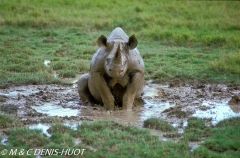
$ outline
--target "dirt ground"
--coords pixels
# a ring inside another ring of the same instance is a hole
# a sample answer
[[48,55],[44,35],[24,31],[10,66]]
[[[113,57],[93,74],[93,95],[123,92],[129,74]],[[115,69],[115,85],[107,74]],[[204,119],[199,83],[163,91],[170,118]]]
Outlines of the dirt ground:
[[240,87],[227,87],[226,85],[214,84],[202,84],[198,83],[192,84],[187,84],[179,81],[175,81],[165,85],[155,84],[148,80],[145,84],[144,92],[142,97],[144,101],[144,106],[139,106],[135,105],[132,112],[127,112],[120,109],[112,112],[107,111],[100,105],[96,105],[92,106],[83,104],[78,95],[75,83],[71,86],[53,85],[32,85],[4,88],[0,89],[0,112],[9,115],[19,118],[23,124],[29,124],[46,123],[50,122],[55,118],[59,118],[64,121],[72,122],[76,122],[84,120],[92,121],[97,120],[114,120],[120,123],[125,124],[134,125],[142,127],[143,121],[150,117],[158,117],[163,118],[169,122],[174,126],[181,128],[185,126],[187,119],[192,116],[209,118],[211,120],[210,125],[213,125],[222,119],[239,115],[240,113],[240,102],[238,97],[240,94]]
[[[183,133],[190,117],[208,118],[208,126],[213,126],[221,120],[232,117],[240,117],[240,87],[227,87],[226,85],[218,84],[200,84],[202,83],[189,84],[178,81],[174,81],[167,84],[155,84],[151,81],[147,81],[145,84],[144,91],[142,97],[144,104],[139,106],[136,101],[132,112],[127,112],[120,109],[113,111],[106,111],[104,107],[100,105],[84,105],[78,95],[75,81],[69,81],[74,84],[72,86],[54,85],[41,85],[13,86],[0,88],[0,112],[18,119],[22,125],[34,129],[39,128],[47,135],[49,135],[48,130],[50,128],[50,124],[60,120],[64,124],[74,128],[83,121],[113,120],[121,124],[137,126],[142,128],[144,120],[151,117],[158,117],[168,121],[171,124],[178,129],[179,134]],[[168,140],[178,142],[181,137],[171,135],[174,133],[165,133],[158,130],[149,130],[153,134],[159,136],[159,139],[164,141]],[[189,145],[193,151],[204,140],[197,142],[191,142]],[[7,135],[5,135],[4,129],[0,129],[0,132],[3,137],[2,141],[3,145],[7,140]]]

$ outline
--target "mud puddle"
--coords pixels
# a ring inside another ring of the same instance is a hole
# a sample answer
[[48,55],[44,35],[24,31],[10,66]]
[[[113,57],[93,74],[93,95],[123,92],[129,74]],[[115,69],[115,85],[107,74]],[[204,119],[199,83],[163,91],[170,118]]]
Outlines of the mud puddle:
[[39,106],[32,106],[31,108],[35,109],[38,112],[43,114],[47,114],[49,116],[55,116],[64,117],[77,116],[79,112],[79,110],[78,109],[64,108],[60,106],[56,105],[58,104],[48,103],[43,104],[45,105]]
[[51,135],[48,131],[51,126],[48,124],[40,124],[42,123],[38,124],[31,125],[30,124],[29,129],[35,130],[33,129],[38,129],[42,131],[42,134],[43,132],[46,136],[51,137]]
[[[64,123],[76,129],[77,125],[84,121],[113,120],[122,124],[131,125],[142,127],[145,119],[152,117],[157,117],[165,119],[174,126],[178,128],[178,133],[183,133],[186,126],[188,118],[192,117],[209,118],[209,126],[213,126],[218,122],[227,118],[240,116],[240,103],[237,98],[240,94],[240,87],[227,87],[226,85],[212,84],[202,84],[198,83],[192,84],[188,84],[176,81],[164,85],[151,83],[151,81],[145,82],[144,93],[142,97],[145,103],[143,106],[134,106],[132,112],[127,112],[122,110],[118,110],[110,112],[105,110],[102,106],[98,105],[91,106],[83,104],[78,95],[75,83],[78,79],[68,79],[68,82],[73,83],[73,86],[53,85],[32,85],[15,87],[11,87],[7,89],[0,89],[0,113],[16,117],[25,125],[32,129],[38,128],[43,130],[44,133],[49,136],[47,130],[54,119],[59,119]],[[178,139],[166,138],[162,132],[153,130],[152,133],[159,136],[161,140],[171,140],[176,141]],[[199,142],[193,145],[193,148],[197,146]],[[47,66],[49,63],[45,62]],[[81,75],[80,73],[77,78]],[[236,99],[232,101],[235,97]]]

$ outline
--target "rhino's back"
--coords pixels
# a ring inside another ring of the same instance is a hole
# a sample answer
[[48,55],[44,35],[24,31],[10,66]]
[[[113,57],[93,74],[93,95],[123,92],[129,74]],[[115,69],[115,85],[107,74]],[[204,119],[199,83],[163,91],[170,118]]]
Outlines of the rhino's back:
[[123,30],[122,28],[118,27],[114,29],[108,37],[107,40],[109,42],[116,40],[120,40],[124,42],[128,42],[129,37],[127,35]]

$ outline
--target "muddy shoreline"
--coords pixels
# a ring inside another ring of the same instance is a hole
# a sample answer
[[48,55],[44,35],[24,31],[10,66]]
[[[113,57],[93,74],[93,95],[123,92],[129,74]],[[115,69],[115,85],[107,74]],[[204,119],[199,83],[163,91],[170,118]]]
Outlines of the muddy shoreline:
[[[0,112],[9,115],[16,117],[24,124],[49,123],[53,118],[58,118],[64,121],[71,121],[75,122],[85,120],[91,121],[98,120],[114,120],[120,123],[132,125],[142,126],[142,121],[150,117],[159,117],[165,119],[175,126],[183,127],[184,121],[186,121],[189,117],[201,115],[205,116],[204,112],[209,111],[214,115],[213,109],[220,105],[225,107],[226,116],[221,116],[224,118],[219,118],[215,122],[225,118],[237,115],[240,113],[240,106],[238,104],[228,105],[229,102],[233,96],[238,96],[240,93],[240,87],[228,87],[222,84],[201,84],[197,83],[193,84],[188,84],[180,82],[172,82],[169,84],[156,84],[149,81],[145,83],[144,92],[142,97],[145,103],[144,106],[133,106],[133,112],[126,112],[122,110],[118,110],[111,112],[107,111],[100,105],[96,105],[92,106],[83,104],[78,95],[75,84],[72,86],[54,85],[56,84],[48,85],[37,85],[17,86],[19,87],[12,86],[6,89],[0,89]],[[215,116],[219,113],[217,110]],[[209,118],[214,119],[210,115]]]
[[[100,105],[87,105],[82,102],[77,93],[76,80],[69,80],[68,82],[73,83],[71,86],[51,84],[53,85],[38,85],[16,86],[11,86],[7,88],[0,88],[0,113],[17,118],[21,125],[26,126],[32,129],[40,129],[47,135],[49,135],[48,130],[51,126],[52,123],[61,122],[70,127],[74,128],[83,121],[113,120],[121,124],[135,126],[143,128],[143,121],[152,117],[156,117],[164,119],[177,128],[177,135],[172,133],[162,132],[158,130],[151,130],[151,133],[158,136],[160,140],[166,141],[168,140],[178,142],[180,138],[179,136],[183,133],[190,117],[208,118],[207,126],[213,126],[218,122],[224,119],[232,117],[240,117],[240,101],[238,97],[240,94],[240,87],[229,87],[223,84],[203,84],[197,83],[191,84],[174,81],[168,84],[158,84],[148,81],[145,83],[144,92],[142,98],[144,101],[144,106],[134,105],[132,112],[127,112],[120,109],[115,111],[106,111],[104,107]],[[0,132],[3,137],[2,144],[4,144],[7,140],[7,136],[6,134],[9,129],[0,129]],[[188,145],[194,150],[202,141],[198,142],[192,142]]]

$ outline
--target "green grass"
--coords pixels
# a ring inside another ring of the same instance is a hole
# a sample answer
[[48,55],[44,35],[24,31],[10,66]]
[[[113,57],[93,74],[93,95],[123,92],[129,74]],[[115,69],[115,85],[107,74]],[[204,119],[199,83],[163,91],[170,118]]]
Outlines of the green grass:
[[[63,82],[59,79],[54,77],[53,73],[55,70],[60,77],[75,77],[78,72],[82,73],[86,72],[89,68],[90,60],[92,58],[85,56],[91,53],[93,55],[95,50],[93,46],[79,45],[79,41],[73,38],[69,41],[64,40],[65,35],[72,31],[72,29],[63,29],[56,31],[45,29],[47,30],[38,30],[33,28],[27,30],[24,28],[12,28],[13,30],[3,35],[1,39],[2,45],[0,46],[1,54],[1,70],[2,74],[0,78],[1,83],[5,83],[10,82],[18,85],[25,84],[38,84],[59,83]],[[44,42],[45,36],[52,35],[58,36],[59,40],[54,43],[48,43]],[[44,64],[44,60],[50,60],[51,62],[47,68]],[[20,39],[13,42],[10,40],[16,38]],[[77,37],[76,33],[79,31],[77,31],[72,35]],[[84,51],[88,48],[88,52]]]
[[50,140],[54,143],[62,146],[66,146],[70,147],[74,145],[74,141],[72,137],[69,134],[70,131],[72,131],[70,128],[61,124],[53,124],[53,125],[50,130],[51,134],[52,134]]
[[175,157],[179,156],[184,157],[190,153],[185,149],[189,148],[184,144],[177,144],[170,142],[163,142],[159,141],[158,137],[150,135],[149,131],[147,130],[140,129],[136,127],[124,126],[118,124],[114,122],[107,122],[98,122],[90,124],[82,124],[74,134],[75,137],[81,137],[83,143],[94,148],[96,151],[94,154],[86,152],[86,157],[159,157],[160,154],[163,157]]
[[[170,80],[176,79],[176,78],[187,81],[197,80],[200,81],[205,82],[226,83],[239,84],[239,77],[240,73],[234,73],[231,71],[227,70],[223,72],[216,69],[219,65],[213,66],[214,61],[221,61],[224,55],[228,54],[231,55],[235,53],[236,49],[226,49],[214,47],[196,47],[174,46],[164,46],[154,42],[148,45],[151,49],[148,48],[142,45],[138,46],[142,53],[146,68],[146,77],[147,79],[151,78],[158,82],[164,82]],[[236,67],[238,63],[231,60],[232,58],[227,62],[231,62]]]
[[226,73],[228,72],[232,74],[238,74],[239,76],[240,72],[240,52],[238,52],[231,54],[227,55],[226,54],[223,58],[218,60],[214,60],[210,65],[211,67],[217,71],[222,73]]
[[219,152],[225,152],[231,150],[240,153],[240,143],[239,141],[235,141],[239,138],[240,138],[240,118],[233,118],[225,120],[217,124],[217,128],[215,131],[213,136],[204,142],[204,146],[205,146],[209,149]]
[[205,126],[205,121],[207,120],[196,118],[190,118],[188,121],[188,125],[185,129],[184,131],[183,138],[181,138],[185,141],[200,141],[204,138],[211,136],[212,134],[213,133],[211,128]]
[[[239,61],[240,35],[240,20],[238,15],[240,14],[240,4],[236,2],[220,1],[216,2],[208,1],[171,1],[159,1],[155,0],[151,1],[126,1],[118,2],[113,0],[101,1],[79,1],[71,0],[67,1],[63,0],[42,1],[38,0],[11,0],[13,1],[2,0],[0,4],[0,50],[1,54],[0,59],[0,84],[13,83],[18,85],[25,84],[39,84],[62,83],[62,80],[53,77],[53,71],[56,71],[60,78],[69,77],[75,77],[75,73],[86,73],[89,69],[90,61],[94,53],[98,48],[96,41],[101,34],[108,35],[114,28],[119,26],[123,28],[128,35],[135,34],[139,41],[138,47],[144,59],[146,67],[146,79],[153,79],[158,82],[165,82],[176,78],[188,81],[196,80],[204,82],[227,83],[236,85],[240,84],[239,75]],[[51,60],[50,67],[43,66],[44,60]]]
[[[240,118],[233,118],[221,121],[214,127],[209,127],[205,126],[206,120],[195,118],[188,119],[188,125],[185,130],[183,136],[182,141],[177,142],[161,141],[158,136],[151,135],[149,130],[131,126],[125,126],[112,121],[84,122],[80,125],[78,125],[76,130],[64,125],[60,123],[53,123],[49,131],[51,135],[50,138],[40,132],[40,130],[33,130],[23,127],[13,127],[7,132],[8,136],[8,142],[6,146],[0,144],[0,150],[7,149],[25,149],[26,151],[29,149],[60,149],[58,150],[67,149],[87,149],[84,153],[84,157],[154,157],[174,157],[217,157],[237,157],[240,153],[240,145],[239,141],[240,133]],[[191,153],[188,144],[189,141],[198,141],[203,139],[201,138],[205,138],[204,142],[196,149]],[[190,137],[191,133],[195,133],[195,137]],[[196,130],[202,131],[201,135]],[[75,143],[77,139],[78,140],[81,143]],[[202,134],[208,130],[207,134]],[[65,156],[57,155],[61,158]],[[32,152],[30,156],[34,156]],[[188,138],[195,138],[191,140]],[[0,118],[1,121],[4,118]]]
[[9,1],[5,0],[1,2],[0,23],[4,25],[22,26],[42,28],[51,27],[57,27],[62,26],[66,27],[73,26],[86,31],[84,32],[90,32],[93,30],[100,30],[109,31],[118,26],[135,33],[139,36],[151,40],[155,40],[173,44],[190,43],[188,44],[199,43],[210,45],[239,46],[239,37],[235,35],[240,29],[239,20],[240,22],[239,15],[240,4],[237,2],[207,2],[175,1],[171,2],[167,1],[141,1],[140,3],[137,1],[127,1],[119,2],[112,0],[108,0],[103,2],[95,1],[78,1],[72,0],[66,1],[64,0],[60,1],[56,0],[48,1],[33,0],[17,1]]
[[[60,149],[58,150],[67,149],[87,149],[84,153],[84,157],[152,157],[159,157],[160,154],[163,157],[177,157],[179,156],[184,157],[189,156],[190,152],[187,150],[189,149],[187,145],[182,143],[164,142],[160,141],[157,136],[150,135],[149,130],[140,129],[136,127],[131,126],[127,126],[121,125],[115,122],[109,121],[101,121],[97,122],[89,123],[85,122],[78,126],[76,131],[62,124],[57,123],[52,125],[50,129],[51,136],[49,138],[38,130],[31,130],[27,128],[14,128],[11,130],[9,132],[8,142],[6,146],[0,146],[0,149],[20,149],[25,149],[26,151],[30,149]],[[76,144],[74,140],[81,140],[81,143]],[[63,156],[59,155],[59,157],[65,157]]]
[[10,146],[15,147],[26,149],[33,148],[41,147],[49,143],[49,141],[45,135],[43,134],[42,134],[41,130],[31,130],[27,128],[23,127],[22,128],[18,128],[11,130],[11,131],[8,138],[8,142]]
[[150,119],[146,119],[143,124],[144,127],[147,128],[153,129],[160,130],[163,132],[168,132],[177,130],[166,121],[162,119],[158,118],[148,118]]
[[9,128],[16,127],[18,124],[19,126],[19,124],[18,120],[17,120],[13,118],[0,113],[0,129]]
[[198,155],[201,154],[200,158],[201,157],[218,157],[222,158],[227,157],[231,158],[238,157],[240,154],[240,142],[238,141],[240,137],[240,118],[232,118],[230,119],[224,120],[220,122],[215,126],[217,127],[213,129],[213,134],[207,139],[205,141],[201,146],[195,150],[194,151],[194,155]]
[[[98,48],[96,44],[96,40],[101,33],[108,35],[110,31],[107,33],[98,31],[87,34],[82,33],[82,30],[75,28],[60,28],[56,30],[48,29],[39,30],[34,28],[10,27],[2,26],[2,30],[6,30],[6,34],[1,36],[0,43],[1,57],[0,69],[1,75],[0,79],[1,83],[13,83],[18,85],[25,84],[37,84],[60,83],[63,81],[53,76],[53,72],[56,71],[60,78],[65,77],[75,77],[77,73],[84,73],[89,71],[90,61],[93,55]],[[171,46],[162,45],[157,42],[140,41],[138,48],[140,50],[144,60],[146,68],[146,79],[153,79],[158,82],[164,82],[169,80],[178,78],[184,80],[198,80],[204,82],[211,82],[237,84],[240,83],[236,58],[234,56],[236,49],[230,48],[221,48],[203,46],[199,47]],[[56,41],[51,43],[43,42],[47,35],[54,35]],[[84,34],[80,39],[85,40],[85,43],[81,43],[78,38],[78,34]],[[44,60],[51,60],[51,62],[47,68],[44,64]],[[230,56],[228,61],[221,58],[227,55]],[[71,39],[66,39],[66,36],[71,36]],[[228,67],[222,71],[222,66]],[[8,28],[12,31],[7,31]],[[14,39],[19,38],[18,41]],[[236,71],[230,71],[234,69]]]

